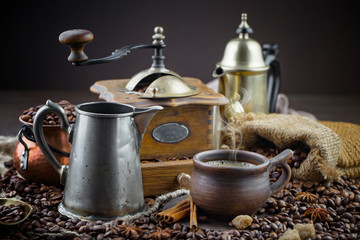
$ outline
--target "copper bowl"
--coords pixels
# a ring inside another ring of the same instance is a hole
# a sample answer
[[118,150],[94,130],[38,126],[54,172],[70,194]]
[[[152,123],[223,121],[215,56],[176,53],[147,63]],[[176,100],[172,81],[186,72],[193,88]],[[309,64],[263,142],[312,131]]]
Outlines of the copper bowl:
[[[29,149],[29,154],[28,165],[27,170],[22,170],[20,166],[20,159],[24,151],[24,146],[19,142],[17,144],[13,154],[14,165],[17,170],[21,176],[25,178],[28,182],[32,182],[43,183],[49,185],[60,185],[60,180],[59,175],[44,156],[42,152],[36,143],[29,140],[22,136],[22,140],[26,143]],[[71,149],[71,145],[67,139],[67,135],[65,131],[61,130],[60,125],[43,125],[44,134],[45,138],[48,144],[62,151],[70,153]],[[54,155],[61,164],[69,164],[69,157],[63,155],[58,153],[54,152]],[[21,119],[19,119],[21,123],[26,124],[32,125],[32,124],[25,122]]]

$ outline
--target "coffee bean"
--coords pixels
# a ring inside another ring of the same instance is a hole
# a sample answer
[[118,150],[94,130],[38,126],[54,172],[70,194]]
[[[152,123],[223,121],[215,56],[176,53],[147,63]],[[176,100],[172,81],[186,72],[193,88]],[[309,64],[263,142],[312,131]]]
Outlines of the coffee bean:
[[354,192],[347,192],[349,193],[349,197],[348,197],[350,201],[353,201],[355,197],[355,196]]
[[287,205],[285,201],[283,200],[279,200],[277,204],[279,207],[286,207]]
[[76,224],[81,221],[80,220],[79,218],[71,218],[70,221],[74,224]]
[[7,160],[9,161],[4,161],[3,163],[6,168],[8,168],[12,167],[14,163],[13,160]]
[[52,227],[55,225],[53,222],[46,222],[46,226],[51,228]]
[[270,226],[271,229],[276,231],[278,229],[278,225],[274,224],[276,223],[271,223]]
[[24,190],[25,193],[32,193],[32,188],[28,187],[25,187]]
[[252,229],[256,229],[260,228],[259,224],[254,223],[252,224],[251,224],[249,228]]
[[336,196],[335,199],[335,204],[338,208],[341,204],[342,200],[340,196]]
[[97,235],[96,240],[103,240],[104,238],[104,234],[101,233]]
[[339,236],[339,240],[345,240],[348,238],[344,235],[346,234],[339,234],[338,238]]
[[17,193],[14,189],[13,191],[11,191],[5,194],[7,196],[5,197],[11,198],[16,196]]
[[65,221],[61,221],[57,223],[59,227],[64,228],[66,224]]
[[323,186],[319,186],[316,188],[316,192],[319,193],[323,192],[326,188]]
[[327,201],[327,205],[330,207],[335,208],[335,206],[336,206],[334,201],[330,198],[328,198]]
[[273,239],[277,239],[278,237],[277,233],[275,232],[271,232],[269,235],[269,237]]
[[303,183],[303,187],[307,188],[308,189],[312,187],[313,187],[314,183],[309,181],[310,182],[305,182]]
[[27,115],[28,111],[26,114],[21,116],[21,119],[26,122],[30,121],[29,120],[30,118],[31,120],[32,116],[28,114]]
[[342,217],[348,219],[352,219],[353,217],[351,213],[349,212],[344,212],[346,213],[342,214]]
[[332,240],[334,239],[330,236],[325,236],[321,238],[324,240]]
[[40,192],[45,192],[49,190],[49,187],[47,186],[43,186],[40,188]]
[[341,204],[344,206],[348,205],[350,201],[349,198],[345,197],[343,198],[342,199]]
[[181,230],[182,226],[178,223],[176,223],[173,225],[173,229],[176,230]]
[[271,178],[278,178],[280,176],[280,172],[276,171],[273,171],[271,174]]
[[265,232],[269,232],[271,229],[272,228],[268,225],[264,225],[261,227],[261,231]]
[[74,228],[72,227],[74,226],[72,222],[68,222],[68,220],[65,224],[65,228],[68,229]]

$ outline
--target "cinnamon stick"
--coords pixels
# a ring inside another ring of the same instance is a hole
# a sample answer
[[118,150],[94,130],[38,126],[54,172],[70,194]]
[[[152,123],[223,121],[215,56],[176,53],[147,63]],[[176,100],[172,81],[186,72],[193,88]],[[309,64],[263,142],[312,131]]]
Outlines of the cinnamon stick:
[[191,198],[190,203],[190,229],[193,231],[197,229],[198,228],[197,217],[197,208],[195,204]]
[[[190,200],[190,196],[185,199],[179,202],[179,203],[172,207],[156,214],[156,219],[159,220],[164,220],[166,215],[170,213],[170,214],[174,214],[174,212],[178,212],[184,210],[186,207],[187,206],[189,206]],[[184,207],[185,205],[185,208]]]
[[182,209],[177,209],[179,210],[166,214],[168,215],[165,215],[164,221],[168,223],[172,223],[176,222],[181,219],[189,215],[190,211],[190,206],[186,206],[186,208]]

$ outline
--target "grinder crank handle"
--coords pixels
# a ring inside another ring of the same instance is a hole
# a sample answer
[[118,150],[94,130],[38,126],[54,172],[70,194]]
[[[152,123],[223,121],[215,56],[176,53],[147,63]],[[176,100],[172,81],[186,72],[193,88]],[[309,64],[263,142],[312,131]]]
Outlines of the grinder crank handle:
[[106,57],[94,59],[89,60],[87,55],[84,53],[84,49],[85,45],[89,43],[93,40],[94,36],[92,32],[88,30],[81,29],[77,29],[69,30],[64,32],[59,35],[59,42],[69,46],[71,52],[67,60],[76,66],[82,66],[89,65],[106,63],[118,60],[127,55],[133,50],[147,48],[155,48],[159,50],[165,47],[163,40],[164,38],[163,34],[163,29],[160,27],[156,27],[154,31],[156,33],[152,36],[154,40],[152,44],[146,44],[130,45],[117,49],[110,55]]
[[72,134],[73,130],[73,125],[68,124],[67,116],[63,108],[57,104],[49,100],[48,100],[44,106],[39,109],[35,116],[33,127],[34,136],[37,144],[46,158],[55,169],[60,176],[60,183],[63,184],[65,183],[68,167],[69,166],[60,164],[53,154],[48,145],[45,138],[43,130],[43,121],[46,116],[51,113],[54,113],[58,115],[61,121],[61,129],[65,130],[68,135],[69,141],[71,141]]

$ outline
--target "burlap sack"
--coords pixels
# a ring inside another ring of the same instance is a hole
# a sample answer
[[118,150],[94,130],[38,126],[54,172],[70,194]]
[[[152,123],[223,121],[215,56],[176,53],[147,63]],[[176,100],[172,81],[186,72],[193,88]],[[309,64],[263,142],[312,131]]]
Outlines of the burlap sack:
[[[5,136],[0,136],[0,174],[5,172],[8,169],[4,166],[4,162],[9,161],[13,159],[13,153],[15,148],[18,141],[16,137],[12,136],[11,137]],[[1,193],[1,188],[0,191]]]
[[336,179],[348,171],[344,171],[345,166],[355,166],[352,164],[345,165],[342,167],[337,167],[341,149],[341,138],[333,130],[321,123],[306,117],[297,115],[277,114],[259,114],[250,113],[246,114],[239,114],[231,118],[222,134],[222,138],[223,148],[239,149],[248,150],[259,141],[265,139],[271,142],[281,149],[293,148],[300,143],[305,144],[311,149],[307,157],[301,164],[299,168],[292,168],[292,176],[298,179],[306,181],[321,181],[327,179]]
[[340,139],[341,145],[339,157],[337,166],[341,171],[345,173],[345,175],[351,178],[356,178],[360,177],[360,125],[344,122],[319,121],[320,123],[326,126],[332,130],[337,134]]

